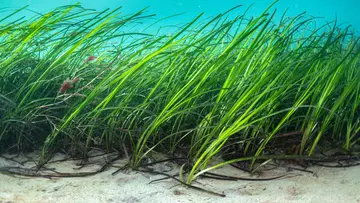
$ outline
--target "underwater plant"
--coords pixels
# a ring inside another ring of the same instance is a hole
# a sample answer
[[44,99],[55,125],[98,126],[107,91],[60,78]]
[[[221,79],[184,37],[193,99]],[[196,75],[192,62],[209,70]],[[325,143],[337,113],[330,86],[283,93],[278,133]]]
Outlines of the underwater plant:
[[[144,15],[145,9],[131,15],[121,16],[120,8],[98,12],[83,8],[79,5],[64,6],[30,19],[19,19],[5,24],[4,20],[27,7],[20,9],[1,20],[0,35],[0,152],[23,150],[41,150],[40,167],[48,161],[53,153],[62,149],[73,155],[86,157],[88,151],[95,147],[108,151],[117,151],[130,154],[130,166],[135,169],[140,167],[146,158],[156,151],[175,157],[179,155],[186,158],[189,171],[186,182],[189,184],[204,173],[227,164],[243,161],[249,161],[251,170],[258,161],[273,159],[308,159],[329,151],[329,144],[349,153],[355,153],[360,141],[359,103],[360,49],[359,37],[348,27],[343,28],[333,21],[317,27],[314,19],[303,14],[293,17],[282,16],[279,22],[274,20],[276,12],[271,4],[261,15],[249,19],[246,12],[231,18],[227,15],[242,6],[237,6],[211,19],[201,20],[202,13],[170,35],[159,30],[156,34],[137,30],[138,22],[148,22],[153,26],[152,15]],[[217,157],[222,157],[223,161],[214,165],[212,161]]]

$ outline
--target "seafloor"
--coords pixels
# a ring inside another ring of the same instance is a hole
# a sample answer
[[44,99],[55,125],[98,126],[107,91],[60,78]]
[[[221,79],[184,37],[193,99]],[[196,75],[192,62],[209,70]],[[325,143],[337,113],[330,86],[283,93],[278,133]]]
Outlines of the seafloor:
[[[105,171],[91,176],[66,178],[48,178],[16,176],[4,172],[5,168],[11,166],[15,167],[28,168],[35,165],[36,156],[31,153],[26,156],[22,155],[12,159],[5,159],[13,156],[7,155],[0,158],[0,191],[0,203],[51,203],[55,202],[60,203],[82,203],[101,203],[124,202],[128,203],[145,202],[167,203],[174,202],[225,202],[234,203],[238,202],[245,203],[282,203],[287,202],[294,203],[298,202],[311,203],[360,203],[360,166],[341,168],[333,168],[314,166],[307,168],[307,171],[288,170],[288,167],[266,167],[256,175],[251,176],[251,178],[265,178],[286,174],[284,178],[268,181],[229,181],[201,178],[194,182],[193,185],[226,195],[226,197],[220,197],[183,186],[174,180],[170,179],[149,183],[164,176],[128,170],[123,170],[113,175],[113,173],[126,164],[127,160],[123,159],[117,161]],[[90,172],[98,170],[108,157],[99,156],[87,164],[79,160],[60,161],[47,164],[45,170],[37,174],[53,174]],[[151,166],[151,169],[173,175],[177,174],[179,167],[173,163],[167,162]],[[250,177],[248,174],[230,166],[227,166],[212,172],[240,177]],[[54,160],[59,160],[65,158],[61,155],[57,155]]]

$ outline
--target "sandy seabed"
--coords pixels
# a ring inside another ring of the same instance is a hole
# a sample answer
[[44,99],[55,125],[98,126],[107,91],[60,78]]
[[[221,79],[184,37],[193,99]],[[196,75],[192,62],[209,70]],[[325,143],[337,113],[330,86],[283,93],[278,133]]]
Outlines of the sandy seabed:
[[[227,195],[224,197],[220,197],[186,187],[171,179],[159,181],[149,184],[153,180],[165,177],[165,176],[127,170],[111,175],[117,168],[111,167],[101,173],[86,177],[62,178],[49,178],[14,176],[0,172],[0,203],[54,203],[84,203],[131,203],[144,202],[149,203],[196,202],[260,203],[295,203],[299,202],[310,203],[360,203],[360,166],[344,168],[329,168],[316,166],[307,168],[317,175],[305,172],[297,171],[288,172],[284,167],[262,172],[261,176],[254,176],[250,178],[263,178],[286,174],[287,177],[269,181],[229,181],[201,178],[194,182],[193,185]],[[72,160],[47,164],[46,168],[53,168],[60,172],[79,172],[96,171],[101,167],[100,161],[105,159],[100,157],[98,161],[77,170],[79,161]],[[212,172],[241,177],[250,177],[248,174],[230,166],[227,166]],[[153,166],[156,171],[168,171],[167,173],[173,175],[178,171],[178,167],[171,163],[164,163]],[[7,159],[3,156],[0,160],[0,168],[21,165],[11,160]],[[120,167],[125,164],[127,160],[118,160],[112,165]],[[26,162],[23,167],[29,167],[34,166],[34,162]],[[25,156],[16,157],[17,161],[25,160]],[[61,159],[63,155],[57,155],[54,159]],[[32,154],[26,157],[34,157]]]

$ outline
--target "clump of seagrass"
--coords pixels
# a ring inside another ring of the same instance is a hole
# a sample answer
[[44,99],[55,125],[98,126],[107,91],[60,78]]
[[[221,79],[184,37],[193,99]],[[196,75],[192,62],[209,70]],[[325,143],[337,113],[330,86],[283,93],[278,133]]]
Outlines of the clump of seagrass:
[[[352,158],[359,155],[360,133],[359,109],[360,47],[359,36],[348,27],[339,27],[336,22],[326,22],[320,28],[317,20],[302,13],[294,17],[283,16],[277,23],[274,19],[278,14],[274,7],[276,1],[259,15],[249,18],[247,13],[230,18],[228,14],[242,6],[237,6],[202,23],[202,14],[175,29],[170,35],[161,29],[155,34],[143,29],[140,33],[137,26],[149,22],[153,27],[152,15],[144,15],[144,9],[131,15],[121,16],[120,8],[95,12],[85,9],[78,5],[65,6],[28,20],[5,23],[0,31],[0,44],[4,45],[0,54],[0,104],[5,107],[0,107],[0,147],[8,146],[20,152],[24,145],[34,149],[40,149],[39,169],[49,161],[53,153],[64,150],[73,155],[85,157],[91,149],[98,148],[110,152],[124,153],[130,158],[129,167],[137,170],[152,153],[179,154],[188,160],[186,167],[187,177],[180,181],[189,184],[210,171],[225,165],[243,163],[241,167],[253,172],[275,160],[291,160],[304,167],[311,162],[320,164],[319,159],[328,160],[328,148],[334,148]],[[76,85],[65,83],[65,88],[57,95],[64,79],[81,78]],[[212,162],[218,157],[225,158],[220,164]],[[336,161],[337,155],[329,156]]]

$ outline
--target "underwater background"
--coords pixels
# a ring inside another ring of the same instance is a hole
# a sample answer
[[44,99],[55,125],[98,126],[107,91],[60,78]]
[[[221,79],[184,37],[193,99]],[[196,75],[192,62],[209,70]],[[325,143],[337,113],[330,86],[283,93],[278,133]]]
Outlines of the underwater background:
[[[237,5],[243,5],[243,8],[236,11],[232,15],[240,14],[252,4],[254,4],[250,11],[250,15],[257,16],[273,2],[273,0],[189,0],[102,0],[100,1],[94,0],[12,0],[0,0],[0,7],[22,7],[26,5],[31,6],[28,8],[38,12],[45,12],[53,9],[56,7],[80,2],[83,7],[94,9],[100,11],[108,8],[113,9],[122,6],[121,12],[125,13],[133,13],[145,7],[149,6],[148,12],[156,15],[158,19],[179,13],[183,13],[183,15],[175,17],[168,21],[163,21],[162,24],[175,23],[184,23],[190,21],[200,13],[204,12],[205,16],[214,16],[231,8]],[[294,16],[306,11],[307,14],[315,17],[319,17],[331,21],[337,18],[339,23],[346,25],[352,25],[358,32],[360,29],[359,12],[360,6],[360,0],[281,0],[273,7],[278,9],[278,19],[287,8],[288,9],[287,16]]]
[[[231,163],[243,162],[246,170],[253,172],[259,167],[274,159],[299,161],[299,165],[305,168],[314,161],[358,160],[360,155],[360,41],[357,14],[360,3],[356,1],[288,1],[284,0],[212,1],[79,1],[51,1],[0,1],[0,36],[0,153],[38,152],[40,156],[36,167],[40,169],[51,160],[54,153],[63,152],[70,157],[88,158],[91,151],[100,149],[107,153],[116,152],[121,157],[129,158],[129,167],[136,169],[145,165],[149,158],[158,153],[167,154],[171,159],[182,160],[178,163],[188,174],[185,183],[190,184],[204,173]],[[223,158],[221,163],[212,162],[217,158]]]

